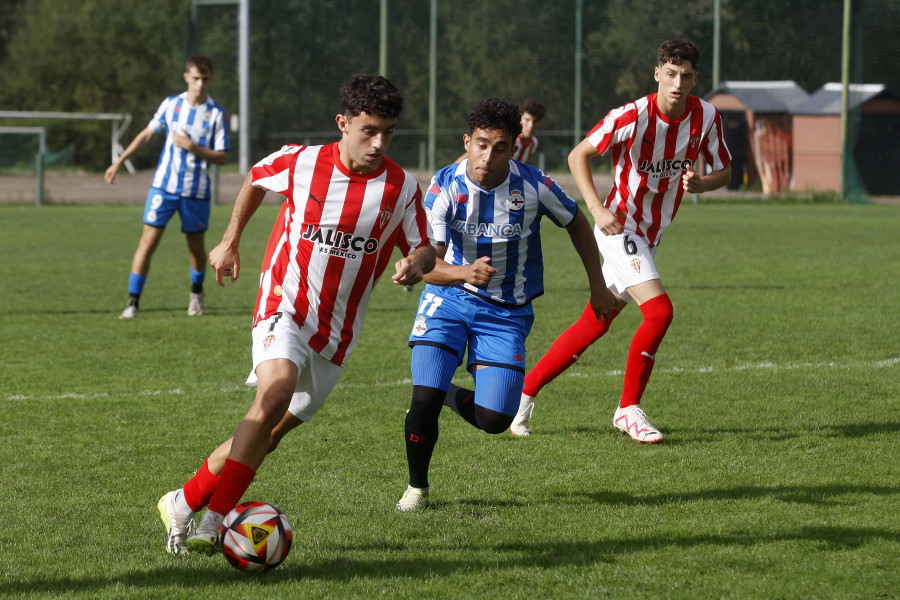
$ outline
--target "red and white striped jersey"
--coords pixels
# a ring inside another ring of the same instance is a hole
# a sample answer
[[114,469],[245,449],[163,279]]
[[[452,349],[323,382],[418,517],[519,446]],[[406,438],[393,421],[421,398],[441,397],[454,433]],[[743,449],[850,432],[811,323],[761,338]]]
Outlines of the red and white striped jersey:
[[695,165],[700,154],[713,171],[723,169],[731,162],[731,156],[724,141],[721,116],[713,105],[694,96],[688,96],[686,111],[680,118],[673,120],[661,113],[656,102],[657,94],[652,94],[611,111],[588,133],[587,138],[601,155],[610,149],[614,173],[614,183],[603,205],[617,215],[625,233],[643,236],[652,248],[659,243],[663,232],[673,219],[684,194],[681,179],[684,170]]
[[385,156],[377,171],[363,175],[349,171],[340,160],[338,142],[324,146],[286,146],[256,164],[252,169],[253,186],[284,195],[285,201],[271,233],[263,262],[253,325],[280,312],[293,318],[312,349],[335,364],[342,365],[352,352],[362,325],[372,289],[390,260],[395,245],[406,255],[431,242],[420,189],[414,177]]
[[520,135],[515,141],[512,159],[524,163],[528,163],[534,154],[539,144],[538,137],[532,136],[527,140],[523,140]]

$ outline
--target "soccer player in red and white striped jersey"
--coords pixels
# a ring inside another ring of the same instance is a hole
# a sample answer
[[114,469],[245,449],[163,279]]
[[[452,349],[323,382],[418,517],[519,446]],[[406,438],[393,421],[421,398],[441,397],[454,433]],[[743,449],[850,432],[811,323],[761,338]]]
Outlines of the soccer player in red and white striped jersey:
[[[256,164],[243,183],[221,243],[209,255],[220,286],[224,277],[236,281],[240,272],[239,243],[243,230],[269,190],[286,198],[272,231],[265,254],[253,322],[253,368],[246,384],[258,387],[255,400],[233,437],[218,447],[184,488],[164,495],[158,507],[169,536],[166,549],[174,554],[188,550],[209,554],[216,550],[219,526],[225,515],[237,505],[266,456],[287,432],[303,422],[311,420],[337,382],[342,366],[355,346],[372,289],[390,260],[395,245],[405,256],[394,263],[393,283],[412,286],[434,267],[435,255],[417,181],[384,154],[388,149],[403,102],[399,90],[381,76],[357,75],[343,87],[343,112],[335,117],[342,139],[326,146],[287,146]],[[209,507],[193,536],[190,527],[195,511]]]
[[[673,317],[673,306],[660,279],[653,260],[664,231],[673,219],[685,194],[702,193],[723,187],[731,178],[730,154],[723,138],[721,117],[715,107],[689,93],[697,82],[698,48],[692,41],[670,40],[658,48],[655,75],[658,91],[609,112],[569,154],[569,167],[595,221],[595,237],[604,260],[603,276],[618,299],[618,308],[598,322],[589,305],[579,320],[563,333],[526,376],[519,412],[510,429],[514,435],[530,435],[528,422],[534,407],[533,401],[540,389],[577,361],[581,354],[607,331],[612,320],[634,298],[644,319],[633,336],[627,359],[622,396],[612,424],[638,442],[661,442],[662,434],[650,424],[639,405],[654,365],[655,355]],[[614,169],[614,184],[604,199],[597,194],[590,168],[590,160],[609,151]],[[702,176],[696,165],[702,157],[710,171]]]

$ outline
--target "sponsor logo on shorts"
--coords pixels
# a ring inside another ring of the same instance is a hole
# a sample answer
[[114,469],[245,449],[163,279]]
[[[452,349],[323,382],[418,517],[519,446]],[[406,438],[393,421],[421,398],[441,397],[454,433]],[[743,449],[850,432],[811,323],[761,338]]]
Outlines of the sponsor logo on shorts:
[[518,353],[514,356],[514,360],[518,362],[523,362],[524,359],[522,355]]
[[641,269],[641,260],[638,258],[634,258],[630,261],[632,266],[636,272],[640,273]]
[[416,336],[423,336],[427,331],[426,317],[422,316],[418,316],[415,322],[412,330],[412,334]]
[[270,346],[274,341],[276,337],[274,334],[268,334],[264,340],[263,343],[264,350],[266,350],[267,351]]

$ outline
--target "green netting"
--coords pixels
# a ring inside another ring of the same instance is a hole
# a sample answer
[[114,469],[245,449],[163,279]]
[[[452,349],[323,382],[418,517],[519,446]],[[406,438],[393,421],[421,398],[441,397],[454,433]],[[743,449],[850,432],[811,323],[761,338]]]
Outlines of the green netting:
[[[467,109],[477,100],[494,94],[517,102],[533,96],[548,107],[540,136],[548,168],[565,168],[565,151],[610,109],[654,90],[655,51],[661,41],[685,36],[701,46],[700,82],[693,92],[702,97],[713,89],[714,0],[685,0],[675,9],[663,0],[546,1],[542,0],[439,0],[437,19],[436,163],[445,164],[459,156]],[[238,19],[236,5],[197,4],[195,28],[190,27],[190,3],[176,0],[136,5],[124,15],[113,0],[43,0],[41,5],[55,10],[38,10],[37,3],[22,0],[22,10],[0,55],[0,106],[11,109],[129,112],[135,117],[125,144],[148,122],[163,96],[184,90],[181,74],[185,57],[193,51],[211,55],[217,68],[211,94],[230,113],[238,112]],[[250,3],[251,140],[241,140],[233,131],[231,161],[236,162],[241,143],[249,144],[254,162],[286,142],[310,140],[320,143],[336,135],[334,116],[340,109],[339,86],[356,72],[379,72],[382,58],[379,27],[382,2],[346,0],[271,0]],[[828,82],[841,82],[843,3],[814,0],[721,0],[719,81],[793,80],[811,94]],[[406,104],[390,154],[404,166],[421,167],[429,123],[429,43],[432,3],[419,0],[389,0],[385,74],[403,91]],[[896,61],[900,13],[898,0],[853,0],[852,83],[880,83],[900,95],[900,62]],[[57,149],[75,143],[75,162],[100,171],[109,158],[109,127],[40,122],[48,128],[48,146]],[[865,197],[868,174],[848,162],[842,169],[853,197]],[[151,146],[133,159],[138,168],[152,168],[159,152]],[[582,23],[581,86],[576,85],[576,25]],[[857,140],[871,127],[861,118],[850,141],[858,160]],[[66,81],[77,72],[77,83],[46,94],[48,82]],[[64,46],[74,39],[93,52],[76,56]],[[75,19],[93,6],[90,20]]]

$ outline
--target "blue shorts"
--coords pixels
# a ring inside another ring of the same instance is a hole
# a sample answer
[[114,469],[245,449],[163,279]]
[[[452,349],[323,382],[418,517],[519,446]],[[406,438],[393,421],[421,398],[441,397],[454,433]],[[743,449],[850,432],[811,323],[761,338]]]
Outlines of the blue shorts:
[[206,231],[208,227],[210,212],[210,201],[184,197],[168,193],[160,189],[151,187],[147,195],[143,220],[145,224],[156,227],[164,228],[175,212],[179,213],[182,224],[181,232],[186,233],[194,233]]
[[468,348],[467,369],[471,372],[476,366],[499,366],[525,373],[525,342],[535,319],[531,303],[523,306],[506,306],[490,302],[464,291],[459,287],[426,285],[409,339],[409,347],[423,344],[437,347],[455,355],[460,365]]

